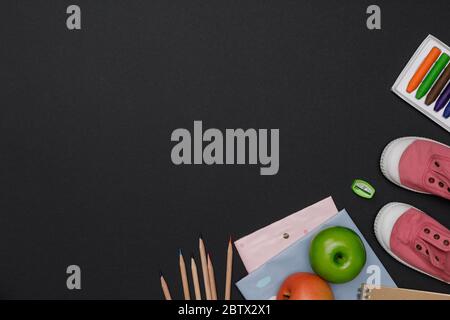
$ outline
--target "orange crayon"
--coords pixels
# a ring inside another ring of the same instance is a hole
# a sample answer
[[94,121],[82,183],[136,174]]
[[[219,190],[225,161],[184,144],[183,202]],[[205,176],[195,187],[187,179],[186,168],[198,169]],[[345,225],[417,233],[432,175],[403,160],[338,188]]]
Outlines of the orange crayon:
[[441,54],[441,50],[436,47],[433,47],[428,54],[416,71],[414,75],[408,84],[407,88],[407,92],[410,93],[417,89],[429,70]]

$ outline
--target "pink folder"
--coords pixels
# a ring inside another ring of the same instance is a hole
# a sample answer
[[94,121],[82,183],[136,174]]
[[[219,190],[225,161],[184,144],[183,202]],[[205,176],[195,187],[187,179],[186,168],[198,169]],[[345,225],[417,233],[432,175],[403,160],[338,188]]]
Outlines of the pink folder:
[[247,271],[252,272],[273,257],[307,234],[307,233],[338,213],[338,211],[332,198],[329,197],[325,199],[269,225],[261,229],[234,242],[234,243]]

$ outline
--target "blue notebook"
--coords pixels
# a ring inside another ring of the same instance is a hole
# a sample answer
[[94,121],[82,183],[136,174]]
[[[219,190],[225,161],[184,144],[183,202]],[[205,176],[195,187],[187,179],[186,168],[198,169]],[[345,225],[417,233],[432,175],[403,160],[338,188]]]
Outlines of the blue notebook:
[[374,278],[376,273],[380,275],[380,285],[388,287],[397,287],[393,280],[371,248],[346,211],[342,210],[335,216],[331,218],[319,227],[313,230],[301,239],[296,242],[279,254],[271,259],[262,266],[239,281],[236,284],[246,300],[266,300],[275,298],[279,288],[286,277],[295,272],[313,272],[309,262],[309,248],[311,240],[317,233],[326,228],[334,226],[342,226],[347,227],[355,231],[361,238],[365,247],[367,257],[366,264],[361,272],[356,278],[349,282],[342,284],[330,284],[336,300],[354,300],[358,299],[358,291],[362,284],[366,283]]

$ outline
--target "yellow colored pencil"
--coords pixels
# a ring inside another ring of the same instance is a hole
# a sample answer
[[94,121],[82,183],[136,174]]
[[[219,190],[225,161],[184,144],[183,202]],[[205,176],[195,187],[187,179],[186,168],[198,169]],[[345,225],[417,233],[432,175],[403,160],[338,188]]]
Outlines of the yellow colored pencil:
[[181,277],[183,290],[185,300],[190,300],[190,294],[188,281],[186,267],[183,255],[181,249],[179,251],[179,264]]
[[210,286],[211,295],[211,299],[213,300],[217,300],[217,295],[216,284],[215,279],[214,270],[211,259],[209,254],[208,253],[207,258],[208,270]]
[[202,272],[203,276],[205,293],[206,297],[206,300],[211,300],[211,295],[208,270],[207,264],[206,251],[204,243],[202,236],[200,236],[199,241],[199,249],[202,268]]
[[233,248],[232,244],[231,237],[230,237],[228,245],[227,256],[226,274],[225,287],[225,300],[230,300],[231,298],[231,288],[232,276],[233,256]]
[[167,283],[164,278],[164,277],[161,272],[160,279],[161,285],[164,296],[166,300],[172,300],[172,299]]
[[192,255],[191,260],[191,270],[193,282],[195,297],[196,300],[201,300],[201,296],[200,285],[199,281],[198,272],[194,257]]

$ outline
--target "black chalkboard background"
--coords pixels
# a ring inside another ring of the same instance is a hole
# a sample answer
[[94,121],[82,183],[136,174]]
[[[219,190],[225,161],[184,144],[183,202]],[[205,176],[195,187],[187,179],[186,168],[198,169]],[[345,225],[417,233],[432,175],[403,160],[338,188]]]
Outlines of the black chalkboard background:
[[[11,1],[1,3],[0,64],[0,298],[55,299],[160,299],[159,270],[163,270],[175,298],[181,298],[178,270],[178,247],[188,256],[197,249],[199,232],[203,234],[214,261],[220,297],[223,293],[225,255],[228,236],[240,237],[332,194],[339,208],[346,208],[399,286],[450,293],[449,286],[399,264],[379,246],[372,231],[374,217],[381,206],[390,201],[406,202],[421,208],[446,225],[450,225],[449,202],[438,198],[412,193],[394,186],[381,176],[378,164],[381,150],[393,138],[412,135],[424,136],[450,144],[449,134],[390,92],[390,87],[422,40],[430,33],[450,45],[449,1],[375,1],[382,9],[382,31],[369,31],[366,27],[366,8],[372,1],[166,1]],[[202,120],[205,128],[280,128],[280,172],[274,176],[259,176],[259,166],[174,166],[170,160],[171,132],[178,127],[192,130],[193,120]],[[365,178],[377,188],[377,197],[369,202],[355,196],[349,188],[354,178]],[[72,3],[82,7],[82,31],[69,31],[66,27],[66,7]],[[77,263],[82,268],[82,291],[66,289],[66,266]],[[246,273],[236,254],[234,280],[240,279]],[[233,298],[242,298],[236,289]]]

